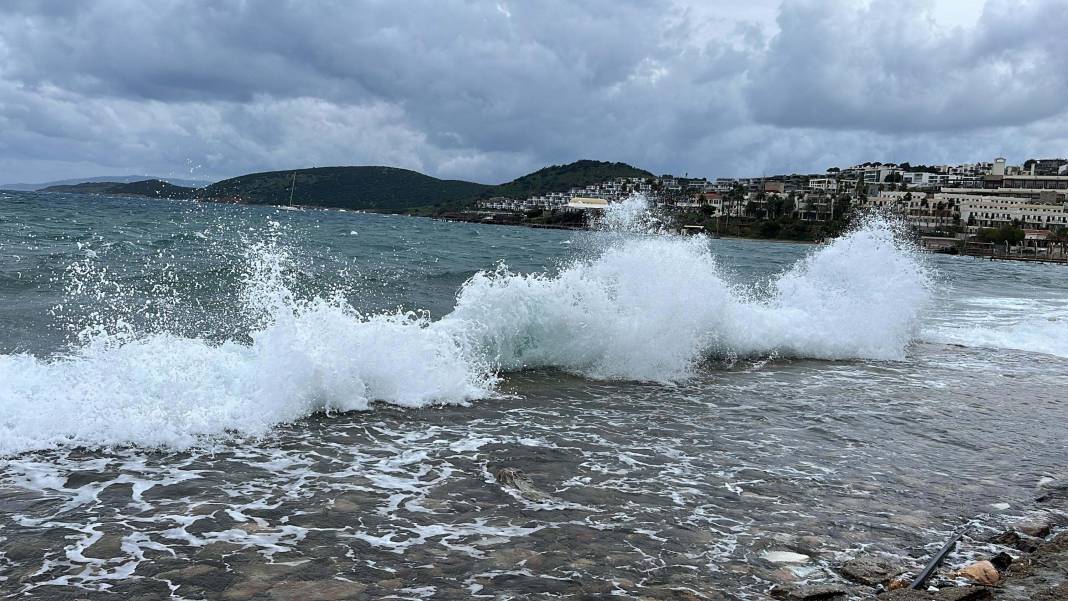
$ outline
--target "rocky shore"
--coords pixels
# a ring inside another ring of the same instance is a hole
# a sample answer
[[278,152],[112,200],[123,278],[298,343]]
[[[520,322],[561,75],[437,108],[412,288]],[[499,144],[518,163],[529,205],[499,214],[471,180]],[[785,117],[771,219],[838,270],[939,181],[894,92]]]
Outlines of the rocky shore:
[[[896,556],[884,554],[858,555],[839,564],[836,571],[839,579],[829,582],[810,582],[798,579],[773,585],[768,592],[771,598],[792,601],[875,599],[882,601],[973,601],[984,599],[999,601],[1068,601],[1068,481],[1047,478],[1040,484],[1034,507],[1026,508],[1021,514],[1009,507],[994,507],[995,512],[971,521],[953,550],[953,558],[969,558],[957,566],[947,559],[919,588],[910,588],[931,555]],[[807,554],[792,551],[777,551],[764,553],[764,559],[795,567],[809,561]],[[791,580],[800,571],[788,568],[777,574],[785,580]]]

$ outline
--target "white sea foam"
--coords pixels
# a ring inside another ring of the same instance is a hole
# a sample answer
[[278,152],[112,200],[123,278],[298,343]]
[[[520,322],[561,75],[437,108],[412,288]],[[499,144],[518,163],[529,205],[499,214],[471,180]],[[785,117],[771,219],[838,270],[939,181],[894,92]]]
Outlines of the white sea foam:
[[[950,310],[944,310],[931,318],[918,338],[928,342],[959,345],[973,348],[1004,349],[1046,354],[1068,358],[1068,301],[1043,289],[1037,295],[1033,289],[1023,287],[1015,293],[1021,296],[991,296],[956,298]],[[947,294],[956,296],[954,291],[948,289]]]
[[687,378],[701,360],[712,355],[773,353],[803,357],[893,359],[902,357],[929,297],[925,269],[887,221],[873,219],[845,237],[818,249],[757,294],[729,283],[718,265],[707,238],[641,234],[656,223],[636,198],[606,216],[610,236],[591,258],[579,259],[555,274],[516,275],[503,267],[475,275],[461,288],[454,311],[436,322],[414,314],[363,315],[335,297],[297,300],[283,282],[284,253],[270,246],[256,248],[244,299],[246,310],[260,317],[249,342],[216,343],[164,333],[137,336],[93,327],[84,344],[62,359],[44,359],[27,355],[0,355],[0,455],[62,445],[138,444],[181,448],[232,431],[253,435],[316,411],[366,409],[372,400],[413,407],[436,403],[461,403],[492,394],[496,371],[551,366],[595,378],[669,382]]
[[1053,355],[1068,358],[1068,318],[1038,314],[1036,315],[1022,315],[1007,319],[999,323],[979,325],[967,324],[937,326],[924,330],[922,337],[925,341],[949,344],[955,344],[975,348],[1009,349]]
[[[915,252],[900,240],[892,223],[875,217],[850,234],[817,251],[775,280],[761,297],[728,283],[718,266],[708,240],[702,237],[632,236],[616,240],[590,260],[577,261],[557,275],[517,275],[504,270],[476,275],[463,286],[455,311],[434,326],[452,329],[452,335],[507,370],[535,367],[558,367],[598,378],[667,381],[688,377],[697,361],[711,354],[777,354],[830,359],[854,358],[901,359],[930,296],[926,273]],[[623,205],[626,216],[641,215],[631,206]],[[628,227],[635,219],[623,219],[617,228]]]

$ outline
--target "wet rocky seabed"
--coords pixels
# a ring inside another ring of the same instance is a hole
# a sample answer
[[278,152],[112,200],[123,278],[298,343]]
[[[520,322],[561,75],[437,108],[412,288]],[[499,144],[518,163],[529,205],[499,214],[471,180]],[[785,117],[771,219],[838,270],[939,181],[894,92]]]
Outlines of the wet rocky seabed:
[[[943,575],[1001,551],[1022,556],[1011,544],[988,541],[1043,507],[1035,500],[1041,489],[1063,481],[1055,428],[1041,429],[1065,411],[1055,393],[1031,377],[1048,369],[1024,360],[1002,368],[1031,392],[1028,403],[1000,401],[992,388],[943,386],[933,395],[929,381],[952,382],[954,370],[967,370],[967,352],[929,344],[916,349],[907,373],[892,364],[778,360],[720,365],[685,386],[595,382],[554,372],[529,372],[508,377],[500,397],[471,404],[412,410],[377,405],[372,411],[313,416],[278,428],[267,438],[217,441],[195,451],[169,452],[121,448],[108,451],[68,450],[23,454],[0,463],[0,590],[18,599],[408,599],[533,598],[765,599],[784,586],[835,584],[850,598],[870,598],[889,583],[852,581],[841,568],[858,557],[889,560],[899,565],[899,577],[913,576],[952,533],[970,521],[972,531],[947,561]],[[894,397],[881,395],[879,381],[894,379]]]

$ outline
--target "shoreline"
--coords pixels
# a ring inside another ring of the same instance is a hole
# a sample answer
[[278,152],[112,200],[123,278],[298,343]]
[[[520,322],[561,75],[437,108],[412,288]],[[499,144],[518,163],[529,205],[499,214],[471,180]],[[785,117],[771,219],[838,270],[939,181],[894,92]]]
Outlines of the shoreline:
[[[468,219],[462,219],[425,215],[414,215],[406,213],[396,213],[409,216],[427,218],[437,221],[456,223],[465,223],[481,225],[492,225],[522,227],[537,229],[547,229],[581,231],[595,231],[588,227],[559,224],[544,224],[498,221],[487,221]],[[723,235],[713,232],[704,231],[694,235],[703,235],[711,239],[770,242],[788,244],[799,244],[818,245],[823,241],[809,240],[799,240],[779,238],[748,237],[744,236]]]

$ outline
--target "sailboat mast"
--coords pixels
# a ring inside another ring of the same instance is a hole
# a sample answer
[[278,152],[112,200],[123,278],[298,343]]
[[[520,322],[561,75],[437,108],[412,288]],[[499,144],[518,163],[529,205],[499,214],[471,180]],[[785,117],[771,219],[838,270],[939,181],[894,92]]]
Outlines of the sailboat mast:
[[296,174],[294,171],[292,174],[291,187],[289,201],[288,206],[293,206],[293,198],[295,186],[295,180]]

